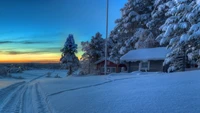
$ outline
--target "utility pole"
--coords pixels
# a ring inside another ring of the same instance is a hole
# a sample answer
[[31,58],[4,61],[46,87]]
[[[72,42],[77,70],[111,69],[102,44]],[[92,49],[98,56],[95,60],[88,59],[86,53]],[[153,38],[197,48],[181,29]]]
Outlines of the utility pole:
[[108,19],[109,7],[109,0],[106,0],[106,33],[105,46],[105,58],[104,71],[105,76],[107,73],[107,48],[108,44],[107,46],[108,32],[108,21],[109,17]]

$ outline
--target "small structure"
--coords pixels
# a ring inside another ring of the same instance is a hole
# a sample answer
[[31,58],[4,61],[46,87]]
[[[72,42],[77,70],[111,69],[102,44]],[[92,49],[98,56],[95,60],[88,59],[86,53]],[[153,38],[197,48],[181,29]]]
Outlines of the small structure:
[[[107,59],[107,74],[112,73],[117,73],[122,72],[127,70],[127,69],[126,65],[121,63],[119,64],[115,63],[115,61],[113,61],[108,58]],[[104,73],[105,58],[103,58],[95,62],[96,68],[97,75],[98,74],[103,75]]]
[[124,62],[125,62],[128,68],[128,72],[137,71],[150,71],[154,72],[159,71],[163,71],[163,63],[166,56],[169,50],[168,50],[164,47],[160,47],[156,48],[149,48],[133,50],[130,51],[119,59]]

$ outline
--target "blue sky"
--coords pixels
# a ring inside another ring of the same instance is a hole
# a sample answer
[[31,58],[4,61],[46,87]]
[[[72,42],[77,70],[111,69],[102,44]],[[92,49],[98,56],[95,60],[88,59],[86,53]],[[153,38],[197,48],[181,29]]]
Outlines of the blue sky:
[[[106,7],[106,0],[1,0],[0,3],[0,57],[7,61],[11,60],[13,59],[5,59],[7,54],[7,56],[11,55],[14,57],[25,54],[25,55],[38,54],[57,54],[50,57],[54,57],[56,56],[58,60],[59,54],[60,56],[59,50],[63,45],[66,38],[69,34],[74,34],[75,39],[78,44],[82,41],[90,40],[91,36],[95,35],[96,32],[99,32],[103,34],[103,37],[105,37]],[[110,0],[109,13],[109,31],[113,29],[115,25],[114,22],[121,14],[120,10],[124,5],[127,0]],[[79,58],[81,54],[79,50]],[[45,61],[45,58],[50,59],[45,56],[44,59]],[[1,59],[0,62],[4,62]]]

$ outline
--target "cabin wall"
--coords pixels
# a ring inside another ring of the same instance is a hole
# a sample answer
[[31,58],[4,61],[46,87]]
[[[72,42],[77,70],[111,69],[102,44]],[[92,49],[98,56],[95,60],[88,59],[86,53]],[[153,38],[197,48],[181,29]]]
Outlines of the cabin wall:
[[[151,60],[150,63],[150,67],[148,71],[153,72],[158,72],[159,70],[159,72],[163,71],[163,64],[164,60],[159,60],[155,61]],[[140,61],[136,61],[138,62],[126,62],[127,68],[129,69],[127,69],[129,73],[134,71],[138,71],[139,69],[139,67]]]
[[158,60],[156,61],[150,61],[150,70],[148,71],[154,72],[158,72],[158,71],[162,72],[163,70],[163,64],[164,60]]
[[[96,70],[97,74],[103,75],[104,74],[104,70],[102,73],[102,68],[104,68],[105,62],[106,61],[103,61],[99,63],[96,65]],[[117,73],[117,64],[113,63],[114,62],[107,61],[107,68],[109,68],[111,73],[114,73],[112,72],[113,70],[111,69],[115,68],[115,73]],[[124,67],[126,71],[127,69],[126,65],[121,64],[119,65],[118,66],[118,70],[119,68],[118,72],[121,72],[122,69],[120,68]]]
[[139,69],[139,63],[141,62],[138,61],[136,62],[127,62],[126,64],[128,68],[128,71],[129,73],[134,71],[138,71]]

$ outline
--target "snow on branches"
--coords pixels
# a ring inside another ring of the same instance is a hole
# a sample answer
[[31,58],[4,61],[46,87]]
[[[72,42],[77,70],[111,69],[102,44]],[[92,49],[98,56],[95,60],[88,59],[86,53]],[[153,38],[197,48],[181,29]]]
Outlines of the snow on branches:
[[68,75],[70,75],[79,68],[79,60],[76,56],[75,54],[77,51],[77,44],[75,44],[74,38],[72,34],[70,34],[66,40],[66,41],[63,48],[61,49],[62,55],[60,60],[62,64],[63,63],[65,66],[67,70],[68,68]]

